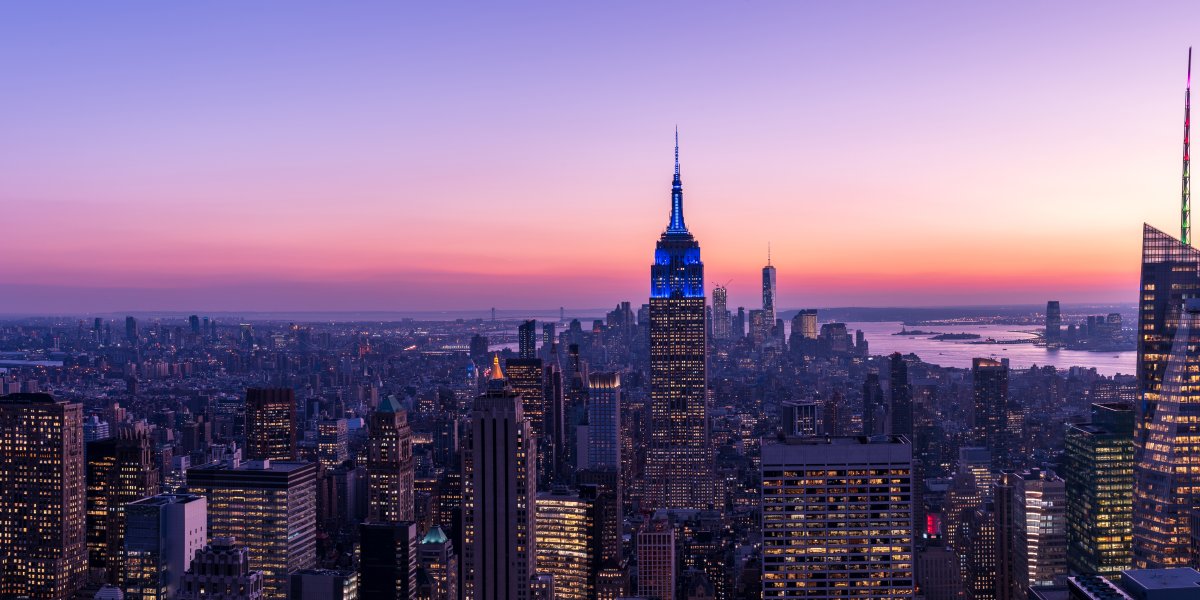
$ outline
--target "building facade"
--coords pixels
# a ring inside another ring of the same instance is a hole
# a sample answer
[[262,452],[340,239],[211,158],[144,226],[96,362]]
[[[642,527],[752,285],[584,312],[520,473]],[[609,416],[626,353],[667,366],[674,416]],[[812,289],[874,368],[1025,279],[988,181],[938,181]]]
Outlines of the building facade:
[[250,569],[262,572],[264,595],[269,600],[285,600],[288,595],[288,576],[292,571],[314,567],[316,563],[316,463],[285,461],[249,461],[243,464],[219,464],[193,468],[188,471],[189,491],[207,497],[209,533],[211,537],[236,538],[248,552]]
[[914,565],[912,447],[906,437],[867,437],[793,438],[767,443],[762,447],[762,598],[839,598],[843,597],[910,598],[914,595]]
[[67,600],[82,585],[87,565],[83,428],[83,408],[81,404],[57,400],[48,394],[23,393],[0,396],[0,597],[28,597],[34,600]]

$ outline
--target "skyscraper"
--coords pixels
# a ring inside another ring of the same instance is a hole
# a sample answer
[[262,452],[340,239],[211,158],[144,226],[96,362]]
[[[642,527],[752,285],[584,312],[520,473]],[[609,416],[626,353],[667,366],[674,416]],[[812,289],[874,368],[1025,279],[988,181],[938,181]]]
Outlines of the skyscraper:
[[537,446],[538,466],[544,469],[546,464],[551,464],[550,441],[547,437],[546,418],[546,375],[542,358],[526,358],[508,359],[504,366],[504,372],[509,384],[522,400],[524,418],[528,421]]
[[318,424],[318,457],[319,461],[325,469],[334,469],[349,458],[348,443],[348,423],[345,418],[337,419],[321,419]]
[[637,596],[662,600],[675,600],[677,566],[676,561],[676,539],[674,527],[666,520],[655,520],[646,522],[637,534],[635,549],[637,560]]
[[393,396],[387,396],[371,416],[367,460],[368,486],[368,520],[375,523],[388,523],[414,520],[414,461],[412,453],[412,432],[407,420],[407,414]]
[[250,461],[241,465],[219,464],[193,468],[188,471],[189,491],[207,497],[209,534],[213,538],[238,537],[248,550],[250,568],[262,572],[265,599],[283,600],[287,598],[290,571],[316,566],[316,463],[280,461]]
[[248,388],[246,393],[245,412],[246,452],[244,457],[248,460],[296,460],[296,405],[294,391],[289,388]]
[[404,522],[365,523],[360,526],[360,572],[358,597],[364,600],[376,600],[415,599],[417,588],[417,525],[409,520]]
[[650,356],[651,442],[647,454],[646,475],[648,508],[705,508],[713,503],[713,480],[707,404],[707,343],[705,331],[705,291],[699,245],[685,225],[678,155],[678,142],[676,138],[676,158],[669,223],[657,244],[654,264],[651,268],[650,325]]
[[1173,341],[1162,374],[1156,384],[1152,379],[1144,393],[1143,415],[1136,421],[1133,514],[1133,548],[1134,566],[1138,568],[1161,568],[1187,565],[1190,561],[1190,541],[1193,531],[1189,515],[1200,500],[1200,430],[1196,425],[1200,418],[1200,300],[1189,299],[1173,333]]
[[524,419],[521,399],[507,383],[497,357],[494,361],[486,392],[475,400],[472,415],[472,454],[470,468],[472,501],[470,519],[471,550],[466,554],[466,574],[473,578],[472,597],[483,600],[524,600],[530,597],[530,579],[535,571],[536,546],[535,531],[535,461],[529,423]]
[[46,393],[0,395],[0,597],[28,597],[34,600],[64,600],[73,596],[82,583],[87,563],[85,536],[85,501],[82,404],[55,399]]
[[620,442],[621,378],[619,373],[606,372],[589,374],[588,431],[586,462],[583,468],[610,470],[615,473],[621,466]]
[[1060,301],[1047,301],[1045,330],[1044,337],[1048,346],[1058,345],[1061,340],[1061,326],[1062,322],[1060,305]]
[[896,352],[890,356],[890,406],[889,412],[891,423],[889,434],[896,435],[903,435],[911,440],[913,435],[913,420],[912,389],[909,383],[907,364],[900,353]]
[[886,433],[884,418],[886,414],[882,388],[878,373],[868,373],[865,378],[863,390],[863,409],[862,418],[863,434],[867,436],[880,435]]
[[87,443],[87,533],[89,556],[89,568],[102,576],[104,581],[118,585],[123,581],[125,526],[125,510],[127,504],[160,493],[160,474],[153,460],[153,445],[146,422],[118,424],[114,437]]
[[555,587],[555,600],[587,600],[594,597],[598,564],[598,545],[594,502],[564,488],[557,488],[553,491],[539,494],[536,499],[537,573],[541,575],[553,575]]
[[160,600],[178,598],[183,575],[199,550],[203,549],[208,540],[207,519],[207,505],[205,497],[189,494],[161,494],[127,504],[124,546],[125,554],[124,580],[122,584],[126,600]]
[[1111,576],[1131,567],[1133,462],[1133,434],[1134,418],[1132,405],[1124,403],[1092,404],[1090,424],[1068,424],[1065,437],[1067,464],[1065,471],[1068,526],[1068,562],[1073,571],[1080,574],[1100,574]]
[[536,320],[526,320],[518,327],[518,356],[522,359],[533,359],[537,357],[537,324]]
[[727,288],[721,284],[714,287],[712,297],[712,334],[715,339],[729,339],[731,336],[731,315],[727,303]]
[[901,436],[882,438],[848,437],[812,438],[788,438],[784,441],[764,444],[762,451],[762,598],[838,598],[850,596],[869,598],[904,598],[914,596],[914,566],[912,451],[911,443]]
[[1066,559],[1067,545],[1066,500],[1065,482],[1054,473],[1033,469],[1020,474],[1013,480],[1013,532],[1015,536],[1012,543],[1014,563],[1014,598],[1020,600],[1027,597],[1026,591],[1032,586],[1062,585],[1068,572]]
[[974,358],[972,372],[973,380],[973,404],[974,408],[973,433],[978,443],[989,450],[995,465],[1002,467],[1011,466],[1010,444],[1007,425],[1008,405],[1008,363],[985,358]]
[[764,319],[773,329],[776,321],[776,268],[772,266],[769,245],[768,246],[768,258],[767,265],[762,268],[762,308],[764,315]]

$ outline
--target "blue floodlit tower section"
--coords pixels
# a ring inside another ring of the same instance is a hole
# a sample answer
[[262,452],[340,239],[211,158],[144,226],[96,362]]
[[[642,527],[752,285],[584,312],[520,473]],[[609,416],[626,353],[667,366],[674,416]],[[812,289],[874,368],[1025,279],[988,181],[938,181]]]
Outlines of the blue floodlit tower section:
[[707,338],[705,318],[706,301],[699,245],[685,225],[676,133],[676,160],[668,225],[657,244],[654,263],[651,267],[651,290],[649,306],[651,419],[643,504],[647,509],[706,509],[716,503],[708,423],[707,388]]

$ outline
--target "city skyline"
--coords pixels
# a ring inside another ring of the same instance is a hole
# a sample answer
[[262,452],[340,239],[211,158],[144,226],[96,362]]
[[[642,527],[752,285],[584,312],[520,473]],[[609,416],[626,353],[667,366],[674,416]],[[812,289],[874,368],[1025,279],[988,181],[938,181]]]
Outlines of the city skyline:
[[238,10],[238,25],[229,25],[232,8],[111,11],[18,6],[3,8],[17,94],[0,122],[13,142],[0,150],[1,199],[13,224],[55,214],[48,227],[13,227],[0,243],[0,285],[5,313],[149,310],[403,310],[599,306],[646,295],[643,271],[652,258],[639,241],[660,232],[670,129],[679,124],[692,230],[705,239],[710,282],[730,281],[730,306],[757,306],[757,274],[768,241],[779,273],[779,306],[904,306],[1136,300],[1136,225],[1177,223],[1185,32],[1191,5],[1161,5],[1131,12],[1118,6],[997,8],[923,4],[900,7],[759,6],[757,10],[555,7],[533,22],[483,7],[463,19],[433,8],[368,7],[349,13],[306,5],[286,14]]

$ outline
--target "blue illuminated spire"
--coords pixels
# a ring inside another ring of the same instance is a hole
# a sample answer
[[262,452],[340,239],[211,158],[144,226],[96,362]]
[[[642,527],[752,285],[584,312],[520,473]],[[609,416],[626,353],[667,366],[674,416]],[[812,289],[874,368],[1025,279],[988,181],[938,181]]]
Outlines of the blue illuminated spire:
[[675,137],[675,169],[672,187],[672,201],[670,218],[667,233],[689,233],[684,222],[682,190],[680,175],[678,134],[678,129],[676,126]]

